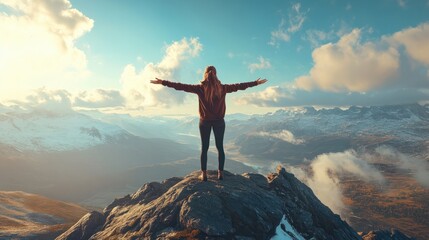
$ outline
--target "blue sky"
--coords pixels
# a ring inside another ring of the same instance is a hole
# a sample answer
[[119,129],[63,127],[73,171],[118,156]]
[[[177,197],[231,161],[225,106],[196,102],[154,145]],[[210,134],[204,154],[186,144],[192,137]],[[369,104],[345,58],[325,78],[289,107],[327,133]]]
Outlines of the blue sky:
[[[26,1],[0,0],[1,21],[0,30],[7,37],[0,42],[5,71],[0,75],[3,88],[0,99],[1,103],[35,101],[60,101],[75,108],[87,108],[109,112],[123,112],[135,114],[162,114],[195,113],[196,97],[149,85],[148,81],[155,76],[185,83],[197,83],[201,78],[201,71],[208,65],[217,66],[219,78],[225,83],[251,81],[261,77],[269,79],[268,83],[228,97],[229,112],[260,113],[280,107],[311,105],[323,106],[374,105],[395,104],[429,101],[429,59],[420,53],[429,49],[429,0],[334,1],[199,1],[195,0],[177,1],[48,0]],[[60,92],[62,97],[54,96]]]

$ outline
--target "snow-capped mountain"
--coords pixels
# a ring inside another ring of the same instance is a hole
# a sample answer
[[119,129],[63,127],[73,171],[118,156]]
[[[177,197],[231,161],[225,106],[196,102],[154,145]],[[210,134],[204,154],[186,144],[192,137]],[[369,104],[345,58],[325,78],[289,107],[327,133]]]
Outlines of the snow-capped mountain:
[[195,145],[199,143],[199,135],[191,134],[189,133],[194,131],[198,123],[198,118],[194,116],[176,116],[172,117],[158,116],[131,116],[127,114],[105,114],[98,112],[88,111],[82,113],[93,118],[119,127],[136,136],[147,138],[161,138],[173,140],[180,143],[190,143]]
[[62,151],[76,149],[82,149],[105,143],[121,136],[129,134],[128,132],[115,125],[104,122],[76,112],[72,112],[59,114],[53,112],[40,110],[31,110],[31,111],[20,109],[2,109],[0,116],[0,142],[4,144],[10,145],[21,151]]
[[302,135],[314,135],[315,133],[334,134],[351,134],[355,135],[366,134],[373,134],[390,135],[403,139],[401,140],[419,141],[427,139],[429,132],[429,108],[418,104],[410,104],[412,105],[389,106],[365,107],[359,107],[353,106],[345,110],[338,108],[317,110],[312,107],[286,110],[279,110],[273,113],[255,117],[248,122],[254,122],[260,127],[267,128],[274,123],[278,123],[271,127],[271,130],[280,129],[286,129],[293,130]]
[[[356,149],[367,148],[373,149],[381,145],[387,145],[399,149],[404,152],[425,156],[425,152],[429,149],[429,107],[417,104],[412,105],[372,107],[352,107],[343,110],[338,108],[317,110],[311,107],[305,108],[281,110],[268,114],[256,116],[246,121],[235,121],[230,123],[229,130],[229,137],[241,151],[248,155],[259,155],[268,153],[277,160],[281,157],[288,156],[299,150],[300,155],[293,157],[295,161],[307,158],[313,158],[319,154],[329,152],[337,152],[344,151],[350,148]],[[303,154],[306,146],[311,148],[310,154]]]
[[[127,115],[113,114],[105,114],[97,112],[79,112],[73,111],[61,113],[38,109],[29,110],[0,106],[0,143],[12,146],[21,151],[31,150],[36,151],[62,151],[76,149],[83,149],[105,143],[128,135],[132,135],[145,138],[162,138],[192,145],[197,147],[199,143],[198,116],[168,117],[135,117]],[[319,135],[355,136],[372,135],[389,137],[391,141],[420,142],[427,140],[429,135],[429,107],[417,104],[410,105],[369,107],[351,107],[347,109],[334,108],[317,110],[312,107],[285,109],[262,115],[231,114],[226,116],[228,130],[225,137],[226,141],[232,141],[237,142],[237,138],[249,137],[258,138],[272,138],[284,141],[295,138],[304,140]],[[290,137],[277,137],[286,134]]]

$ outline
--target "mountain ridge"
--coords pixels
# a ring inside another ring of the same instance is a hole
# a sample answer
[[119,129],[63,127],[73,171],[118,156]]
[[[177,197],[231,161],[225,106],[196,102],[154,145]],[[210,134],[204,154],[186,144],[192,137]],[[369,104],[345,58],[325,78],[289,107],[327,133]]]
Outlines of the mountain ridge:
[[20,191],[0,191],[0,239],[52,239],[71,227],[77,220],[86,214],[89,211],[75,204],[52,199],[43,196]]
[[184,177],[175,177],[167,179],[162,182],[152,182],[144,184],[140,189],[133,194],[115,200],[104,209],[102,213],[95,211],[87,214],[73,226],[55,240],[120,239],[231,239],[248,240],[252,239],[293,240],[315,239],[334,240],[362,239],[367,240],[414,240],[396,230],[378,230],[365,233],[358,233],[337,215],[319,201],[310,188],[305,185],[279,165],[274,173],[270,173],[266,177],[256,173],[233,174],[225,170],[225,181],[216,180],[216,171],[208,171],[208,182],[201,182],[198,171],[193,172]]
[[276,173],[272,173],[265,177],[259,174],[247,173],[239,176],[225,171],[225,181],[214,180],[216,172],[209,171],[209,182],[200,182],[198,171],[192,173],[183,178],[171,178],[160,183],[154,182],[146,184],[135,193],[116,200],[104,209],[103,213],[93,212],[87,215],[56,239],[134,239],[138,238],[157,239],[183,239],[187,238],[204,239],[268,239],[272,237],[280,237],[280,239],[325,239],[360,239],[359,235],[345,222],[317,199],[311,190],[283,168],[278,166]]

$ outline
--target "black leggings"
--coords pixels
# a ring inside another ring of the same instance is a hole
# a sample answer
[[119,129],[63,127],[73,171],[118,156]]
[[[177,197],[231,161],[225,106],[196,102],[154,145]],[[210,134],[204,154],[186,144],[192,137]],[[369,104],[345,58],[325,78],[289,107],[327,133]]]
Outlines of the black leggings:
[[207,170],[207,153],[209,148],[211,128],[213,128],[215,139],[216,146],[218,151],[218,159],[219,165],[218,169],[223,171],[224,168],[225,156],[223,145],[223,141],[225,129],[225,122],[222,118],[221,120],[200,120],[199,127],[201,139],[202,146],[201,151],[201,170]]

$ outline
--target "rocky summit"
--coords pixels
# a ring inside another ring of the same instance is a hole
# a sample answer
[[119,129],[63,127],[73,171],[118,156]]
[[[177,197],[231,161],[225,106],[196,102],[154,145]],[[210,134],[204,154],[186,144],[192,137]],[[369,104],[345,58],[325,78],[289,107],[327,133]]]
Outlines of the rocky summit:
[[317,199],[312,190],[283,168],[278,167],[277,172],[270,174],[266,177],[258,174],[248,173],[237,175],[225,171],[223,181],[216,180],[216,172],[208,172],[209,179],[206,183],[199,180],[199,172],[194,172],[183,178],[170,178],[160,183],[156,182],[147,183],[135,193],[116,200],[104,209],[103,213],[95,212],[89,213],[67,231],[57,238],[58,240],[67,239],[300,239],[330,239],[334,240],[361,239],[359,235],[345,222]]

